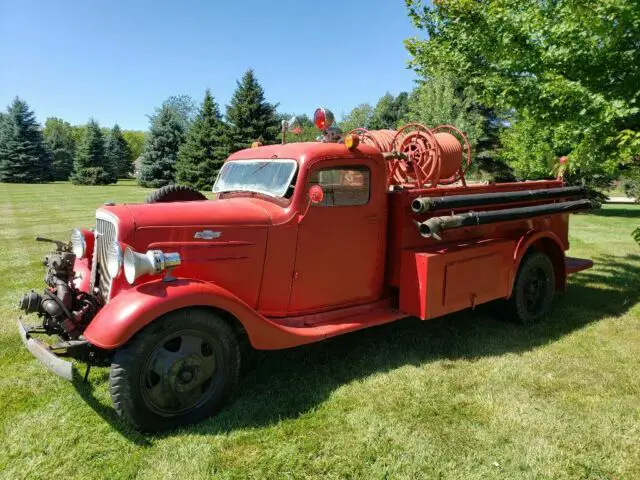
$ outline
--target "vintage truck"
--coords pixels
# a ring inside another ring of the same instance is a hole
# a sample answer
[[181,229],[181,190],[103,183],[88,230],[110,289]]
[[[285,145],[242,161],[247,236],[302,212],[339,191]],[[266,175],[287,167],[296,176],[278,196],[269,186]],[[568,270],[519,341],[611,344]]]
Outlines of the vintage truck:
[[[567,257],[569,213],[592,208],[581,187],[567,187],[561,179],[506,183],[468,183],[464,177],[472,155],[464,134],[450,125],[431,129],[414,123],[397,131],[356,131],[337,136],[328,111],[317,109],[315,123],[327,134],[316,142],[255,146],[230,155],[213,185],[214,200],[182,186],[169,186],[158,191],[144,204],[106,204],[97,209],[95,228],[73,230],[69,243],[54,241],[56,248],[46,258],[46,291],[26,293],[19,303],[24,312],[37,314],[41,321],[34,327],[17,322],[25,346],[50,370],[67,379],[81,378],[67,357],[75,357],[89,364],[110,364],[110,391],[116,412],[136,428],[149,432],[203,420],[217,411],[238,385],[243,341],[255,349],[285,349],[413,316],[428,320],[491,301],[501,301],[508,318],[524,323],[536,322],[549,311],[555,291],[565,290],[568,275],[593,266],[591,261]],[[58,341],[52,344],[39,340],[38,334],[57,335]]]

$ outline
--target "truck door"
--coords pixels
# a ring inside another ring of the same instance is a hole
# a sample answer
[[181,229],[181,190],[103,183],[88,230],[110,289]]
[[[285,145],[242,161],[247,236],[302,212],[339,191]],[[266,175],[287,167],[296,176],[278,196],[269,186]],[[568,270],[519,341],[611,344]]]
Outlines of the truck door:
[[364,303],[377,300],[381,297],[384,274],[384,255],[386,227],[386,201],[381,168],[370,168],[369,160],[352,161],[347,165],[344,159],[322,162],[314,165],[307,176],[306,191],[313,185],[319,185],[324,193],[322,202],[311,205],[299,226],[293,279],[289,305],[289,313],[302,313]]

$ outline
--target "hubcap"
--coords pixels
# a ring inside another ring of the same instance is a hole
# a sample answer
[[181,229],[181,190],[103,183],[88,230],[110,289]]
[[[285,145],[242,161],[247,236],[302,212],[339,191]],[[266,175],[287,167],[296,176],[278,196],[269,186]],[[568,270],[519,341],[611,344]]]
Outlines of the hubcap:
[[141,379],[141,390],[144,401],[150,409],[163,416],[171,416],[184,413],[198,407],[207,401],[216,388],[217,361],[214,348],[214,340],[203,332],[187,331],[174,333],[159,342],[145,362]]
[[530,271],[524,284],[523,292],[524,302],[527,311],[534,315],[536,315],[540,313],[544,307],[544,304],[546,293],[548,286],[548,281],[544,271],[540,268],[537,268]]

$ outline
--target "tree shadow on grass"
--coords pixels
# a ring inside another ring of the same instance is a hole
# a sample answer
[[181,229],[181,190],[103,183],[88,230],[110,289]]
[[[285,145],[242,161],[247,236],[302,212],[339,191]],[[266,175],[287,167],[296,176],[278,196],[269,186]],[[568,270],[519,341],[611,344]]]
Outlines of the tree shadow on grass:
[[[493,306],[482,306],[474,312],[468,311],[424,322],[414,318],[356,332],[315,344],[281,351],[256,352],[251,366],[241,380],[238,396],[215,417],[189,428],[166,433],[160,436],[191,434],[214,435],[239,429],[266,427],[284,419],[295,418],[313,409],[326,400],[335,389],[354,380],[407,365],[418,365],[439,360],[471,360],[511,353],[523,352],[559,339],[605,317],[622,315],[640,300],[640,254],[623,257],[603,256],[595,259],[598,268],[577,274],[571,278],[568,292],[557,297],[552,316],[539,324],[526,327],[499,320]],[[122,422],[110,408],[83,396],[102,417],[133,442],[145,443],[145,437],[133,431]]]
[[82,376],[74,372],[73,384],[81,398],[104,420],[113,428],[130,441],[138,446],[147,447],[153,445],[148,437],[134,429],[119,418],[111,404],[103,403],[95,394],[96,385],[100,385],[108,382],[108,373],[102,371],[99,373],[93,372],[89,381],[85,383]]
[[616,207],[614,208],[602,208],[591,211],[584,214],[589,215],[604,217],[610,217],[633,218],[640,218],[640,208],[628,208],[632,206],[630,204],[625,208]]

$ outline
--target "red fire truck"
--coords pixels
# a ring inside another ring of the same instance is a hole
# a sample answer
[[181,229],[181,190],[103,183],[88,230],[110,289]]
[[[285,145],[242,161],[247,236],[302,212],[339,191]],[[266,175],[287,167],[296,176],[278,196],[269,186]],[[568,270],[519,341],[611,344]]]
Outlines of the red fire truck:
[[[472,156],[465,134],[452,126],[429,128],[415,123],[397,130],[337,132],[329,110],[317,109],[314,121],[325,134],[316,142],[255,146],[230,155],[213,185],[214,200],[182,186],[165,186],[143,204],[107,204],[97,209],[95,228],[73,230],[70,243],[55,241],[56,247],[46,258],[46,291],[27,293],[19,303],[23,311],[40,316],[36,327],[17,322],[26,347],[49,369],[68,380],[78,375],[66,357],[75,357],[91,364],[110,364],[110,390],[116,412],[138,429],[150,431],[196,422],[216,412],[238,384],[243,340],[256,349],[284,349],[412,316],[427,320],[491,301],[502,301],[510,319],[524,323],[536,322],[549,311],[555,291],[565,290],[568,275],[593,266],[591,261],[567,257],[569,213],[592,208],[583,188],[566,186],[560,176],[555,180],[473,184],[464,178]],[[58,335],[59,341],[51,345],[38,339],[38,334]]]

